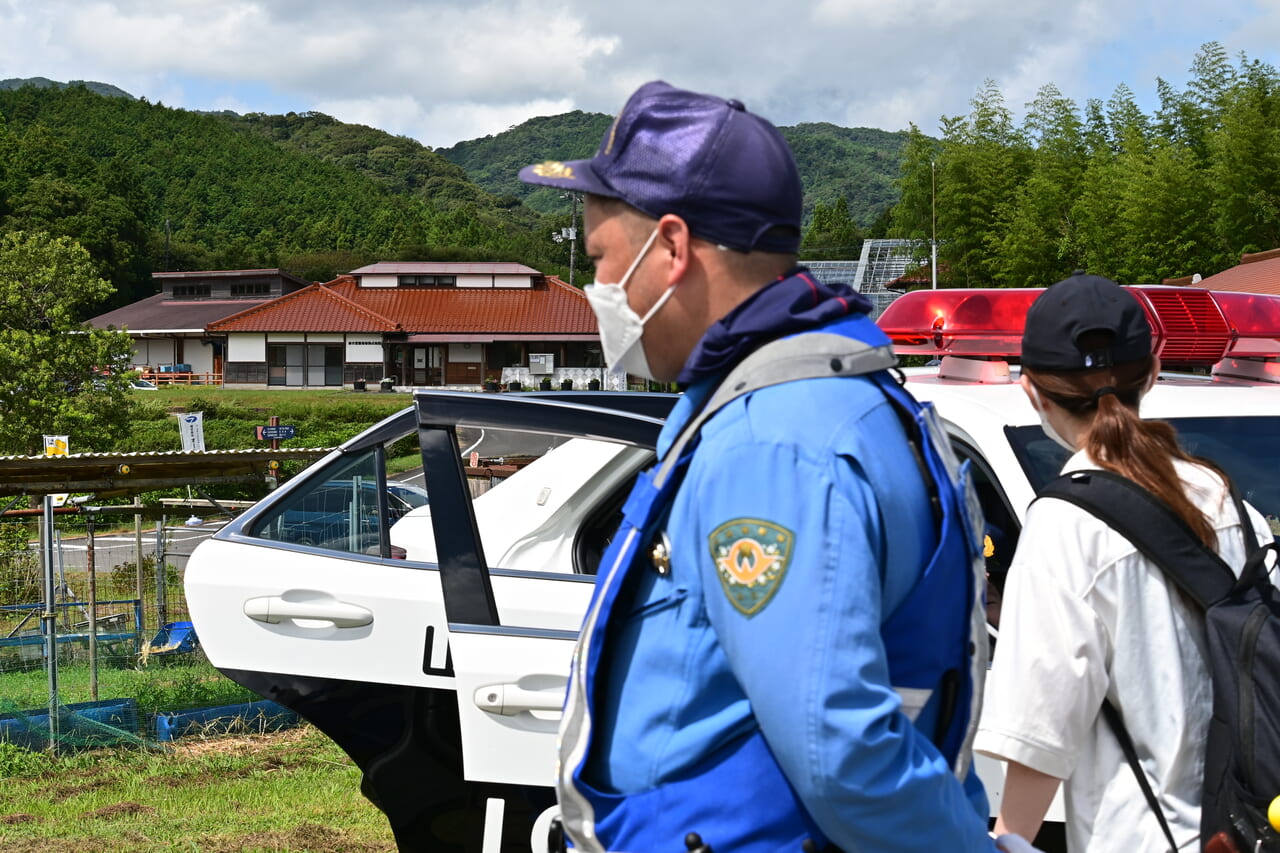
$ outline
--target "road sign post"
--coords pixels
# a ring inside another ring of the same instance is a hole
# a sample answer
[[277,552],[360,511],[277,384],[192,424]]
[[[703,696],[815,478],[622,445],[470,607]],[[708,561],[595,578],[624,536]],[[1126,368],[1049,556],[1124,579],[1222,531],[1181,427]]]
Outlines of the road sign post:
[[256,437],[260,440],[270,440],[273,442],[272,449],[278,449],[276,442],[293,438],[296,436],[296,427],[292,425],[287,425],[271,424],[273,425],[255,427]]

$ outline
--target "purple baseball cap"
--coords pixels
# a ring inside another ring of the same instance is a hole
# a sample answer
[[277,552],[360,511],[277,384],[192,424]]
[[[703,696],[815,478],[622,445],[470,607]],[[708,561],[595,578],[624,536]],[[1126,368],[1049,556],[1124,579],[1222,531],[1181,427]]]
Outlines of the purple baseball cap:
[[801,241],[802,185],[791,151],[775,125],[747,111],[740,101],[681,90],[659,80],[638,88],[619,113],[592,159],[564,162],[550,161],[525,167],[518,175],[522,181],[618,199],[656,219],[666,214],[680,215],[695,236],[740,251],[797,252]]

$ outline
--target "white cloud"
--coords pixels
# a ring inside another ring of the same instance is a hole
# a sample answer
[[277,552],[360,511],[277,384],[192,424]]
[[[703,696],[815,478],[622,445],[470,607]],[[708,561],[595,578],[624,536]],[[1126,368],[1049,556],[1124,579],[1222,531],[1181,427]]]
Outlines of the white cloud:
[[471,102],[451,102],[427,110],[413,97],[405,95],[396,97],[320,102],[318,110],[346,122],[368,125],[394,134],[408,136],[432,147],[448,147],[460,140],[473,139],[500,133],[534,116],[555,115],[570,111],[575,108],[571,102],[540,100],[498,106]]
[[1105,98],[1123,81],[1142,99],[1153,97],[1156,75],[1180,84],[1199,44],[1217,38],[1231,54],[1275,62],[1280,41],[1280,0],[1210,5],[1194,0],[813,0],[745,5],[738,0],[651,0],[644,4],[603,4],[593,0],[301,0],[167,0],[0,0],[0,76],[99,80],[171,106],[268,112],[313,109],[441,146],[504,129],[534,115],[576,109],[614,113],[636,86],[650,78],[739,98],[780,125],[812,120],[901,130],[911,121],[936,134],[939,116],[963,114],[984,79],[994,78],[1016,116],[1041,86],[1052,82],[1081,105],[1087,97]]

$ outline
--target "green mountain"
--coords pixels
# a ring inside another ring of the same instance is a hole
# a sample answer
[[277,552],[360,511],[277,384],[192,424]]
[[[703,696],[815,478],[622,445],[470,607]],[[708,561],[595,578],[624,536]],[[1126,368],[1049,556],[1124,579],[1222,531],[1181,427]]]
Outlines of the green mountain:
[[97,94],[108,97],[120,97],[130,99],[135,99],[132,95],[125,91],[109,84],[91,81],[74,80],[66,83],[53,81],[43,77],[11,78],[0,81],[0,90],[18,89],[25,87],[62,89],[70,87],[81,86]]
[[[580,112],[532,119],[503,133],[434,151],[411,139],[313,112],[278,115],[188,111],[152,104],[106,84],[26,79],[0,80],[0,229],[45,231],[74,238],[87,248],[117,295],[95,312],[152,294],[154,270],[279,267],[316,281],[379,259],[515,260],[552,273],[567,274],[570,248],[549,239],[554,229],[568,223],[569,203],[558,190],[523,185],[516,176],[522,166],[543,160],[590,157],[612,120],[608,115]],[[782,129],[796,154],[806,192],[806,216],[823,222],[807,244],[843,255],[855,251],[862,231],[894,203],[905,134],[804,123]]]
[[[807,222],[818,203],[832,207],[843,195],[853,220],[865,227],[898,201],[895,183],[900,171],[907,134],[866,128],[843,128],[827,123],[809,123],[779,128],[793,149],[805,189],[805,214]],[[547,213],[568,213],[569,204],[556,189],[526,185],[516,178],[519,168],[539,161],[580,159],[592,156],[613,119],[608,115],[576,111],[556,116],[533,118],[504,132],[437,150],[445,158],[463,168],[477,185],[497,195],[509,195],[522,200],[529,207]]]
[[415,142],[315,114],[280,116],[202,114],[124,97],[105,97],[81,85],[27,85],[0,89],[0,229],[41,230],[74,238],[87,248],[118,293],[112,304],[122,304],[154,292],[150,272],[168,269],[281,267],[319,281],[371,261],[404,259],[515,260],[555,273],[567,268],[567,251],[548,240],[550,224],[512,198],[497,198],[472,184],[462,170]]
[[437,153],[462,168],[477,185],[496,195],[508,195],[522,200],[527,206],[545,213],[569,213],[570,204],[556,188],[528,185],[519,180],[518,171],[525,166],[542,161],[580,159],[594,155],[613,118],[605,114],[574,111],[556,116],[532,118],[502,133],[459,143],[449,148],[437,149]]

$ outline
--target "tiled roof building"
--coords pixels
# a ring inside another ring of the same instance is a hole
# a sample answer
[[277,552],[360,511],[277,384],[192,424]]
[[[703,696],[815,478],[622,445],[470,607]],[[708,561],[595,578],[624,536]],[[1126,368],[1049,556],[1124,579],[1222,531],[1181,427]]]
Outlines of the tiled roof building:
[[278,269],[153,273],[153,277],[160,289],[159,293],[93,318],[88,323],[97,328],[114,327],[128,331],[134,345],[134,366],[144,373],[198,375],[198,381],[221,381],[224,341],[207,333],[209,324],[309,286],[309,282]]
[[604,379],[596,320],[583,293],[558,279],[518,263],[383,262],[363,267],[326,283],[309,283],[277,270],[229,271],[155,274],[165,292],[93,319],[92,325],[127,328],[135,342],[135,365],[154,368],[158,381],[218,382],[238,386],[323,387],[377,383],[388,377],[394,385],[479,387],[483,383],[517,381],[526,387],[547,380],[585,388],[590,378]]
[[1280,295],[1280,248],[1267,251],[1241,255],[1241,264],[1216,274],[1201,279],[1195,286],[1211,290],[1248,292],[1262,294],[1273,294]]

